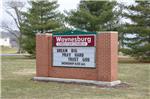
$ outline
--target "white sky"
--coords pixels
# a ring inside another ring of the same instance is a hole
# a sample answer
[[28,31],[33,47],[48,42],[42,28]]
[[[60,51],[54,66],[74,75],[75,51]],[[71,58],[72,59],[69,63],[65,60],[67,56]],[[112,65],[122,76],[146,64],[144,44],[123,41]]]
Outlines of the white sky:
[[[65,10],[69,11],[71,9],[76,9],[77,6],[80,1],[81,0],[58,0],[59,7],[58,10],[62,12]],[[1,16],[2,14],[1,18],[4,19],[8,18],[9,20],[9,17],[5,11],[6,8],[5,5],[6,2],[11,1],[9,0],[0,0],[0,5],[1,3],[0,10],[1,14],[2,12]],[[20,1],[27,2],[27,0],[11,0],[13,1]]]
[[[62,12],[65,10],[67,10],[68,11],[72,9],[76,9],[78,4],[80,1],[81,0],[57,0],[59,5],[59,6],[58,10]],[[6,8],[5,5],[6,2],[11,1],[9,0],[0,0],[0,24],[3,20],[4,21],[8,22],[8,24],[13,24],[13,20],[12,19],[5,11]],[[13,1],[20,1],[27,2],[27,0],[11,0]],[[0,30],[1,32],[1,27]]]
[[[62,12],[65,10],[70,11],[68,10],[75,9],[76,9],[78,4],[79,4],[80,0],[58,0],[59,7],[58,10]],[[9,0],[0,0],[0,24],[1,22],[1,21],[5,21],[9,23],[9,24],[13,23],[12,18],[5,12],[5,8],[6,9],[4,5],[5,3],[6,2],[11,0]],[[133,4],[133,0],[117,0],[117,1],[124,3],[128,5],[129,4]],[[27,2],[27,0],[12,0],[13,1],[22,1]],[[1,32],[1,28],[0,30]]]
[[64,9],[65,10],[69,11],[71,9],[76,9],[78,4],[79,4],[80,0],[58,0],[58,2],[59,6],[60,4],[59,9],[62,13]]

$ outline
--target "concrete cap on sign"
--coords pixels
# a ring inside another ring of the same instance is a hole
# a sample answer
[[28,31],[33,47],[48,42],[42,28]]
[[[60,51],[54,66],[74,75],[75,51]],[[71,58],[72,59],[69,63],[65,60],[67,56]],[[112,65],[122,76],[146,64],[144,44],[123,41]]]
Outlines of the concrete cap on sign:
[[104,33],[119,33],[116,31],[98,31],[97,33],[99,34]]
[[41,81],[50,81],[59,82],[72,83],[86,84],[90,84],[104,86],[114,86],[119,84],[122,82],[119,80],[109,82],[103,81],[87,80],[78,79],[74,79],[60,78],[46,77],[33,77],[34,80]]
[[38,33],[35,35],[44,35],[51,36],[53,34],[51,33]]
[[53,34],[51,33],[45,33],[45,35],[50,36]]

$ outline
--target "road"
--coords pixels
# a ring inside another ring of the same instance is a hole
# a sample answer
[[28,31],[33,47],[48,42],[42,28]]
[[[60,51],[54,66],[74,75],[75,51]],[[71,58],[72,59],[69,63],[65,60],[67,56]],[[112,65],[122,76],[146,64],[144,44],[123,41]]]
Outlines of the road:
[[30,55],[28,54],[0,54],[0,56],[15,56],[26,55]]

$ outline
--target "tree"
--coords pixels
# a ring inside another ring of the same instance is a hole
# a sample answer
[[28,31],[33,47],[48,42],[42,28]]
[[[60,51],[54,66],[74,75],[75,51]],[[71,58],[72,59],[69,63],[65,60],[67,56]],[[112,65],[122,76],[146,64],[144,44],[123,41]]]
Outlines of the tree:
[[116,24],[116,17],[113,10],[116,4],[116,2],[112,1],[114,2],[106,1],[89,1],[81,0],[79,5],[77,9],[78,10],[73,10],[67,13],[68,17],[67,15],[66,19],[69,24],[77,29],[81,29],[89,31],[98,31],[113,30],[115,25],[113,24]]
[[126,5],[121,2],[117,2],[116,6],[115,15],[116,17],[117,15],[117,21],[115,25],[116,25],[114,30],[117,31],[118,31],[118,44],[119,42],[118,47],[118,51],[120,52],[123,47],[124,49],[124,39],[125,35],[123,30],[124,30],[126,23],[124,20],[124,14],[126,11]]
[[56,1],[40,0],[38,1],[30,1],[29,3],[31,6],[32,7],[28,9],[27,13],[24,13],[24,17],[25,19],[23,24],[22,25],[22,29],[24,32],[23,42],[23,46],[24,50],[25,50],[29,53],[33,55],[35,55],[35,37],[36,33],[43,33],[47,32],[56,31],[60,29],[60,26],[63,25],[59,23],[62,21],[60,21],[59,17],[61,14],[55,10],[58,8],[58,5]]
[[124,36],[124,32],[123,34],[122,30],[124,27],[124,23],[121,22],[122,18],[123,18],[124,6],[122,3],[111,1],[86,1],[82,0],[79,5],[78,9],[76,11],[72,11],[68,13],[67,12],[68,16],[66,19],[70,25],[71,25],[78,29],[83,29],[89,31],[118,31],[119,35],[118,39],[119,41],[119,50],[124,47],[123,40]]
[[125,35],[124,43],[126,44],[126,48],[122,49],[122,52],[127,55],[129,55],[136,58],[137,59],[141,61],[150,61],[150,2],[148,1],[136,1],[136,5],[133,5],[128,7],[129,13],[126,13],[125,16],[126,17],[130,19],[131,19],[132,23],[128,23],[126,26],[126,29],[124,30],[126,37]]
[[7,14],[11,16],[18,31],[16,34],[16,28],[15,30],[13,25],[13,27],[9,25],[7,24],[9,23],[4,22],[3,20],[2,25],[1,27],[5,30],[12,34],[12,35],[16,37],[17,41],[19,46],[17,47],[19,47],[17,53],[22,53],[23,51],[22,46],[21,42],[22,44],[22,39],[23,33],[21,29],[21,25],[24,19],[22,17],[22,9],[24,8],[25,4],[26,3],[22,2],[10,1],[5,3],[7,3],[6,7],[7,5],[7,11],[6,9]]

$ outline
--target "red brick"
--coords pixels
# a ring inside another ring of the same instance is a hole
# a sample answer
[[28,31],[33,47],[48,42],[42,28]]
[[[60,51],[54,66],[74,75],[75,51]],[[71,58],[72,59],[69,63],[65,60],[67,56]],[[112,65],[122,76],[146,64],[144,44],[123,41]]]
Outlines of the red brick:
[[41,77],[39,76],[44,77],[48,76],[49,68],[48,70],[49,64],[50,60],[49,62],[49,56],[50,54],[48,50],[49,50],[49,39],[47,38],[50,38],[46,35],[42,34],[38,34],[36,37],[36,76]]
[[112,81],[117,80],[117,53],[118,47],[117,49],[118,43],[118,37],[117,33],[113,32],[102,32],[97,34],[96,43],[96,68],[78,68],[60,67],[56,67],[52,66],[52,35],[37,35],[36,39],[37,43],[36,50],[37,48],[37,56],[36,54],[37,60],[37,76],[41,76],[45,77],[49,76],[50,77],[64,78],[79,79],[91,80],[106,81]]

